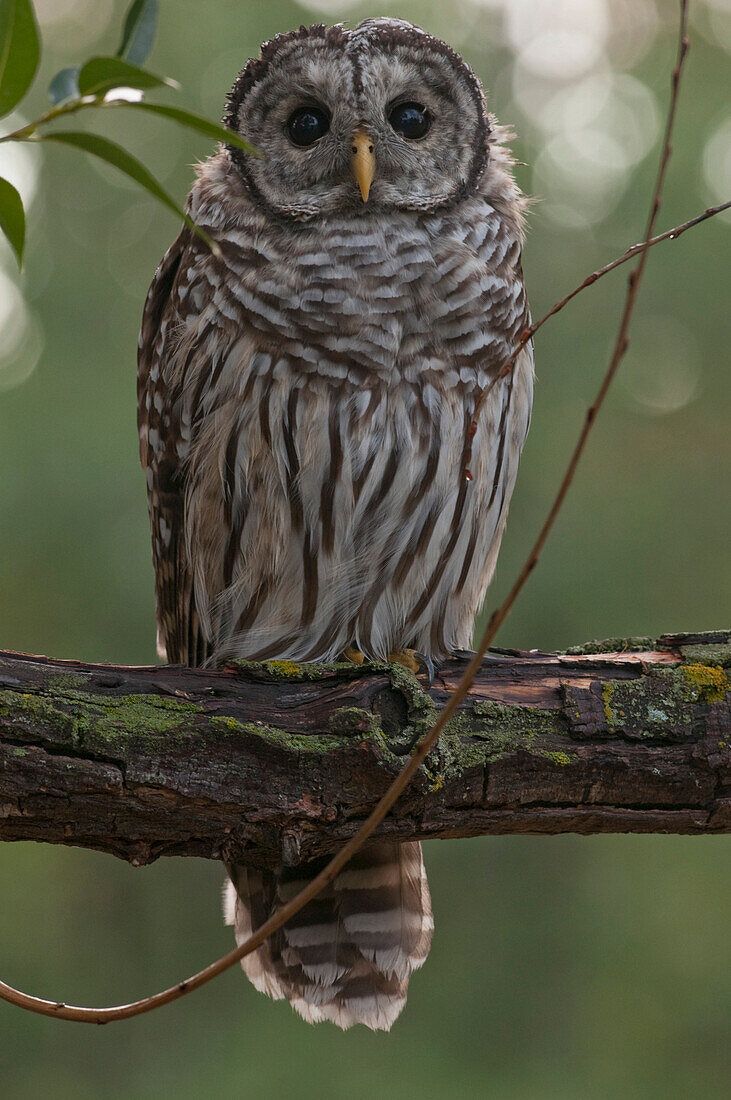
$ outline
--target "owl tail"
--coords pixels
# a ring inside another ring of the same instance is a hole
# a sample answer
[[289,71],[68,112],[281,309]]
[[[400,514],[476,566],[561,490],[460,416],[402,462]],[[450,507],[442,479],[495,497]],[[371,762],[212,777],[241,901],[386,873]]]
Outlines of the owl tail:
[[[329,1020],[345,1030],[358,1022],[374,1030],[389,1030],[405,1004],[410,973],[425,962],[433,932],[431,904],[420,843],[381,841],[363,847],[325,890],[259,948],[242,960],[242,968],[256,988],[275,999],[287,999],[304,1020],[313,1023]],[[273,910],[293,897],[328,862],[322,859],[272,873],[233,864],[227,868],[231,880],[225,890],[226,922],[234,925],[237,944],[243,943],[268,917]]]

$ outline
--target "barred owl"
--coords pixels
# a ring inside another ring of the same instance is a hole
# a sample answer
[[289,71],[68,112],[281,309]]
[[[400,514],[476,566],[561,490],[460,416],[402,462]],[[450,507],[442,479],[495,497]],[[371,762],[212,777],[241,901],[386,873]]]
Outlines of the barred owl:
[[[312,662],[340,659],[436,660],[470,644],[472,626],[493,571],[530,417],[534,369],[527,347],[505,378],[499,372],[529,319],[521,268],[523,199],[513,179],[505,132],[487,112],[481,85],[467,64],[444,43],[400,19],[368,19],[354,28],[314,26],[274,37],[243,69],[229,95],[225,123],[258,147],[259,157],[223,146],[201,166],[189,199],[189,214],[220,244],[219,258],[186,228],[161,261],[146,302],[139,346],[139,428],[152,525],[160,654],[170,661],[198,665],[234,657]],[[256,987],[275,998],[286,998],[306,1020],[388,1029],[404,1005],[410,973],[427,958],[434,923],[420,845],[379,840],[366,846],[325,892],[241,964]],[[319,870],[320,863],[268,872],[230,865],[227,910],[239,943]],[[477,396],[488,391],[473,424]]]

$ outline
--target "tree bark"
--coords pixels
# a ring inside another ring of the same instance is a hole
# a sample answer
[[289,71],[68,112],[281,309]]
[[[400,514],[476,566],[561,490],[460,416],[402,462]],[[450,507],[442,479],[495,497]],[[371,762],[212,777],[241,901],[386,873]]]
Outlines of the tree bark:
[[[169,667],[117,667],[0,653],[0,839],[48,841],[107,851],[139,865],[163,855],[191,855],[271,866],[331,853],[356,831],[427,728],[464,669],[464,660],[449,660],[432,683],[389,665],[236,664],[219,671]],[[731,831],[731,631],[646,639],[615,639],[558,654],[496,650],[481,671],[465,705],[376,835],[402,839],[517,833],[649,832],[710,834]]]

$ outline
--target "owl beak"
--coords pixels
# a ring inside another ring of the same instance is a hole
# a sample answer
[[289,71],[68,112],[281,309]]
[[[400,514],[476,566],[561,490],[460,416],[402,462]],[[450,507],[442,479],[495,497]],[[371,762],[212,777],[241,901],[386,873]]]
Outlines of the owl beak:
[[360,189],[362,197],[364,203],[368,201],[371,186],[375,172],[375,163],[374,144],[372,139],[364,130],[360,129],[353,134],[351,146],[351,169]]

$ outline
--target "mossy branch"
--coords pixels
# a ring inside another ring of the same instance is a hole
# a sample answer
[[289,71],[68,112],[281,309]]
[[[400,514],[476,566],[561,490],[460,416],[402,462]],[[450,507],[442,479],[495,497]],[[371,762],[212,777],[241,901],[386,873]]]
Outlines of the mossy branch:
[[[457,659],[444,666],[432,686],[394,666],[240,664],[218,672],[172,667],[134,668],[83,664],[5,653],[0,655],[0,839],[64,843],[110,852],[139,865],[163,855],[194,855],[266,865],[297,861],[337,850],[358,828],[431,723],[465,668]],[[484,664],[468,699],[378,833],[402,839],[466,836],[491,833],[632,832],[710,833],[731,831],[731,632],[616,640],[559,654],[525,653],[495,654]]]

